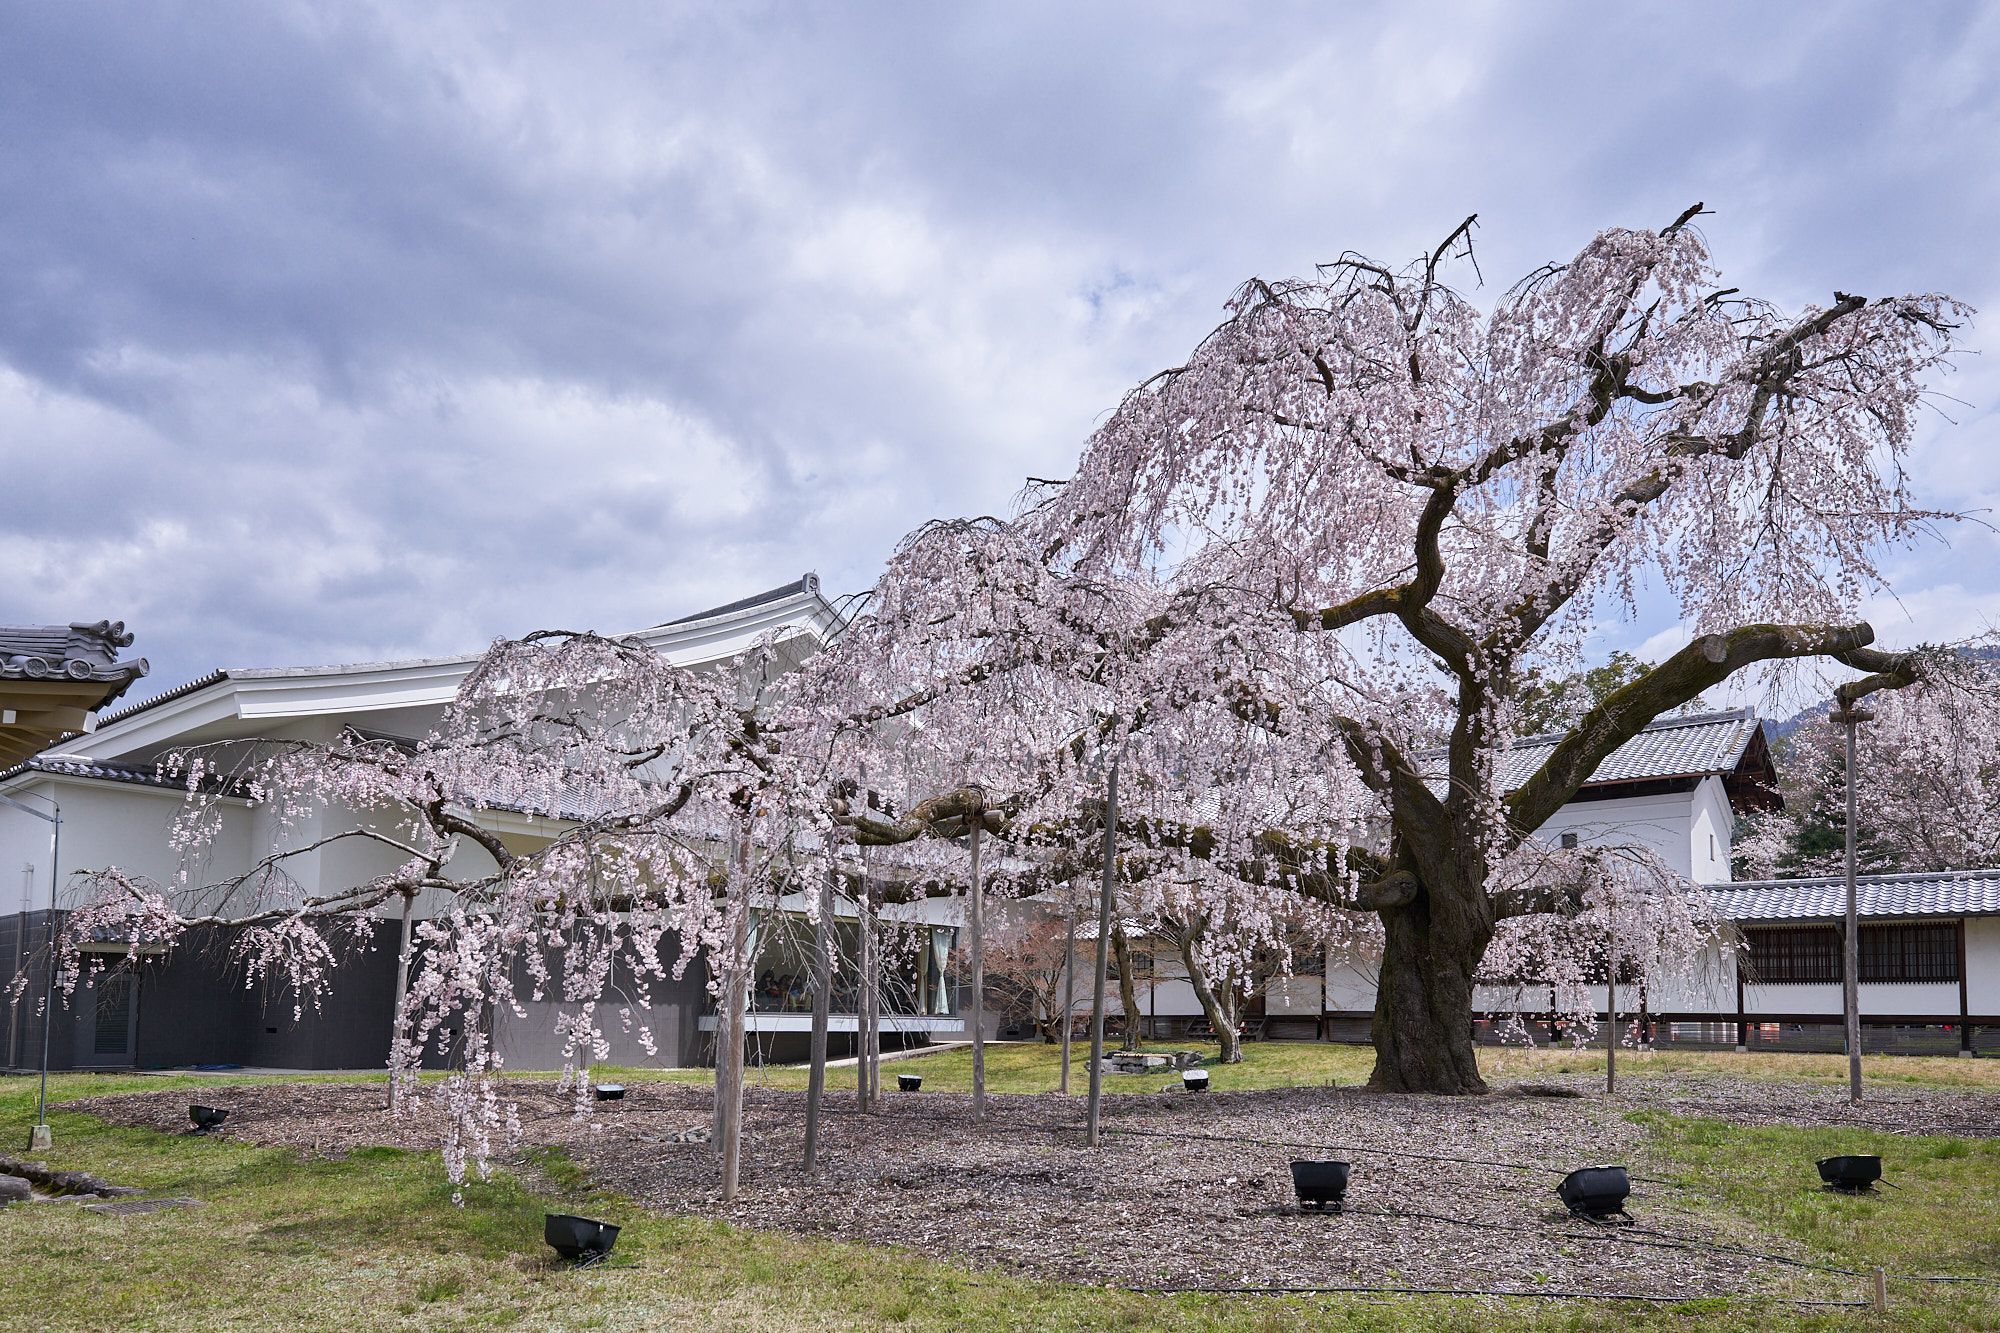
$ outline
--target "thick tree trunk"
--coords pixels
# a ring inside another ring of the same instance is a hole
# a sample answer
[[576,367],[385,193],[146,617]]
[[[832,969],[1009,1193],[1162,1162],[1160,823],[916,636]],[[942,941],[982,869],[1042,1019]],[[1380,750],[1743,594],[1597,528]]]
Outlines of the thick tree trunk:
[[1130,944],[1125,931],[1120,927],[1114,927],[1112,939],[1118,970],[1120,996],[1124,1017],[1122,1050],[1136,1051],[1140,1046],[1139,1010],[1133,973]]
[[1180,932],[1180,950],[1190,984],[1220,1045],[1218,1063],[1236,1063],[1241,1061],[1241,1042],[1234,1021],[1223,1005],[1209,976],[1197,956],[1195,946],[1199,931]]
[[1473,978],[1491,934],[1490,927],[1457,913],[1433,911],[1436,895],[1423,891],[1412,904],[1382,912],[1386,941],[1381,963],[1373,1034],[1376,1062],[1369,1086],[1379,1091],[1444,1094],[1480,1094],[1487,1090],[1478,1068],[1472,1033]]

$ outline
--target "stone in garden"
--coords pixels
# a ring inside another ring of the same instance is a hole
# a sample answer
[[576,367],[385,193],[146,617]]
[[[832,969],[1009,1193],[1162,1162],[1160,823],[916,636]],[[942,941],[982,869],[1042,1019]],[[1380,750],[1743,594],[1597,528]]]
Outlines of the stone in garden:
[[0,1206],[10,1203],[28,1201],[32,1196],[32,1188],[29,1181],[21,1177],[9,1175],[0,1175]]

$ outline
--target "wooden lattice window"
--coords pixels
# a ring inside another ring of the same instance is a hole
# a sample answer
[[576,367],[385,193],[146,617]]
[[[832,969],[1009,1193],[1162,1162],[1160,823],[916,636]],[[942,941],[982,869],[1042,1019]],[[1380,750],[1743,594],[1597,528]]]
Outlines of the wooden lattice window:
[[1958,930],[1954,923],[1896,923],[1862,926],[1859,975],[1862,982],[1956,982],[1959,978]]
[[1748,946],[1749,976],[1757,982],[1772,983],[1838,982],[1843,978],[1840,932],[1829,926],[1749,927],[1744,933]]
[[[1950,922],[1863,924],[1860,937],[1860,981],[1867,983],[1956,982],[1959,978],[1958,927]],[[1844,976],[1841,931],[1835,926],[1801,926],[1793,927],[1753,927],[1744,931],[1749,947],[1749,978],[1757,982],[1838,983]]]

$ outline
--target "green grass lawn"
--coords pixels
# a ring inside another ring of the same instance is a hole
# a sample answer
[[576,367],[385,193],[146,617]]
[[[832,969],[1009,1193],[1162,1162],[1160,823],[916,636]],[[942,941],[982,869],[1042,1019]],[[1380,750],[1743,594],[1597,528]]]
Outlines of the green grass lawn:
[[[56,1113],[53,1163],[159,1193],[200,1197],[203,1207],[128,1218],[97,1216],[65,1203],[0,1209],[0,1329],[190,1329],[737,1328],[1368,1329],[1881,1329],[1873,1315],[1697,1301],[1673,1307],[1393,1298],[1257,1298],[1144,1296],[982,1274],[914,1253],[742,1230],[702,1219],[644,1214],[620,1199],[597,1196],[562,1157],[542,1153],[516,1173],[468,1186],[458,1208],[435,1156],[372,1148],[339,1161],[303,1160],[295,1151],[113,1128],[84,1115]],[[1992,1273],[2000,1263],[2000,1152],[1991,1142],[1906,1138],[1893,1143],[1900,1189],[1873,1199],[1841,1200],[1800,1188],[1795,1163],[1829,1150],[1860,1147],[1853,1131],[1748,1129],[1647,1112],[1637,1117],[1650,1134],[1651,1170],[1713,1190],[1715,1219],[1744,1238],[1776,1231],[1843,1266]],[[1253,1043],[1244,1064],[1215,1071],[1218,1089],[1360,1081],[1368,1054],[1354,1047]],[[539,1239],[544,1208],[580,1209],[625,1224],[614,1264],[581,1273],[555,1267]],[[2000,1326],[1993,1289],[1898,1286],[1894,1328],[1941,1329]],[[991,1086],[1002,1093],[1054,1087],[1053,1051],[1022,1045],[989,1052]],[[183,1076],[60,1076],[51,1091],[58,1100],[115,1091],[213,1087],[215,1080]],[[33,1079],[0,1079],[0,1151],[20,1147],[33,1114]],[[969,1054],[957,1051],[891,1067],[923,1071],[928,1088],[969,1086]],[[1984,1062],[1938,1061],[1908,1078],[1976,1082]],[[1674,1068],[1734,1069],[1731,1056],[1673,1057]],[[1571,1057],[1535,1052],[1521,1068],[1546,1074]],[[1113,1079],[1112,1086],[1145,1091],[1163,1078]],[[768,1081],[785,1086],[797,1071],[772,1071]],[[1791,1076],[1828,1077],[1812,1065]]]

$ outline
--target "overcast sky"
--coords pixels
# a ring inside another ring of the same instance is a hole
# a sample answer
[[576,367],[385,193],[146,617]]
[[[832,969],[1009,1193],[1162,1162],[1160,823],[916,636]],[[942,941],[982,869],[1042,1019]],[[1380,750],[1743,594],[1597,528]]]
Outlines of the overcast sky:
[[[2000,248],[2000,6],[1601,6],[1052,5],[291,5],[257,2],[118,6],[0,3],[0,622],[124,618],[155,668],[141,695],[219,666],[287,665],[474,651],[494,636],[548,626],[627,631],[817,571],[832,592],[865,588],[898,537],[929,516],[1004,510],[1025,474],[1065,475],[1090,427],[1136,379],[1181,358],[1243,278],[1290,276],[1348,249],[1405,260],[1476,211],[1481,263],[1493,289],[1610,225],[1662,225],[1693,200],[1728,281],[1787,305],[1855,292],[1947,291],[1987,310],[1947,391],[1965,402],[1927,425],[1916,480],[1941,508],[2000,508]],[[1964,526],[1951,542],[1895,561],[1901,602],[1871,608],[1885,643],[1945,637],[2000,619],[2000,541]],[[1603,647],[1669,644],[1675,627],[1665,615],[1605,630]]]

